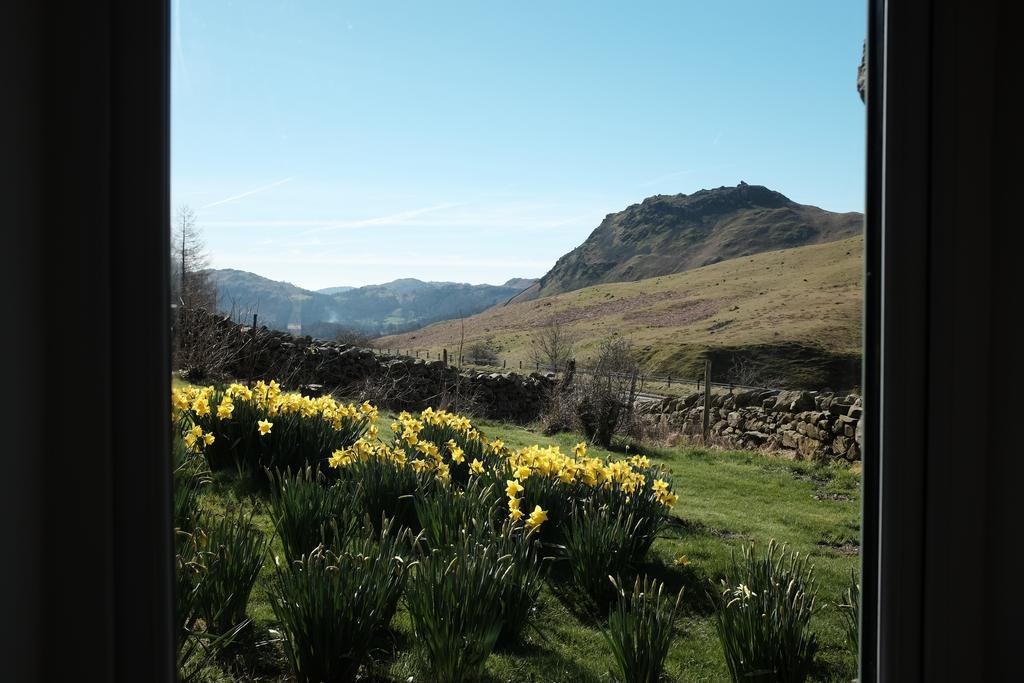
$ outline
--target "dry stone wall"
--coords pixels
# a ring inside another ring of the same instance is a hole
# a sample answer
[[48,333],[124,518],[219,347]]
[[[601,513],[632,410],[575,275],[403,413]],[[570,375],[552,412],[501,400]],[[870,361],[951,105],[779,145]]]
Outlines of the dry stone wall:
[[[728,447],[740,449],[762,449],[795,459],[860,461],[862,438],[862,405],[860,397],[853,395],[841,396],[825,392],[758,390],[740,390],[712,395],[709,409],[710,441]],[[646,422],[690,437],[701,438],[703,425],[703,393],[695,393],[684,397],[670,398],[642,405],[639,410]]]
[[473,406],[478,414],[491,418],[526,423],[538,418],[555,383],[552,375],[463,371],[439,361],[377,355],[373,350],[305,337],[297,337],[264,327],[254,329],[220,317],[210,317],[205,322],[205,343],[211,347],[211,353],[223,359],[222,371],[237,379],[277,379],[286,387],[310,393],[334,393],[340,395],[363,395],[394,408],[414,410],[451,402],[457,394],[462,403]]

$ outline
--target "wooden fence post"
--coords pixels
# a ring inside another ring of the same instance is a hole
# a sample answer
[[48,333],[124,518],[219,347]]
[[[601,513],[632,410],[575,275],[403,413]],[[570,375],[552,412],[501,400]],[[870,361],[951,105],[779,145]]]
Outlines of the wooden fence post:
[[711,362],[708,358],[705,362],[704,381],[704,396],[702,433],[704,446],[707,444],[710,428],[710,402],[711,398],[710,385]]
[[443,365],[447,366],[448,362],[448,353],[447,349],[443,349],[443,360],[442,358]]

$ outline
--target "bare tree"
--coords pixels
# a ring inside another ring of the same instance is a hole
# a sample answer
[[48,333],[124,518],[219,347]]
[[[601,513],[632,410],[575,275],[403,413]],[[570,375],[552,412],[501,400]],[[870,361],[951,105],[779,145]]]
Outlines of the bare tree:
[[217,308],[216,289],[208,275],[209,259],[195,213],[188,205],[181,205],[176,212],[172,228],[172,261],[171,265],[172,279],[171,283],[172,301],[185,308],[196,309],[202,308],[212,312]]
[[194,211],[186,205],[181,205],[175,214],[171,232],[171,299],[177,310],[172,335],[173,364],[196,378],[215,374],[228,363],[232,354],[230,345],[224,344],[218,326],[210,317],[218,309],[216,289],[208,274],[209,261]]
[[557,368],[565,365],[574,355],[576,339],[557,318],[552,318],[548,323],[536,330],[531,338],[529,351],[530,359],[535,363]]
[[548,432],[566,430],[581,432],[589,441],[605,447],[609,446],[615,435],[634,431],[634,407],[641,368],[635,350],[627,340],[611,338],[601,343],[594,358],[588,361],[570,385],[562,384],[550,399],[547,414],[542,420]]
[[737,355],[732,358],[732,362],[727,376],[729,382],[737,385],[744,386],[773,388],[782,386],[784,379],[777,374],[771,373],[764,365],[758,363],[751,359],[742,357]]

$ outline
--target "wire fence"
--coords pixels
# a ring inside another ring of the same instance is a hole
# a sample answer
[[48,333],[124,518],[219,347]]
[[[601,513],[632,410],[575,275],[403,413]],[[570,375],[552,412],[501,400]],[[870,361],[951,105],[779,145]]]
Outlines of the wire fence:
[[[484,371],[511,371],[562,374],[566,371],[566,366],[550,365],[534,361],[500,359],[495,356],[484,358],[467,355],[449,354],[447,350],[409,349],[391,348],[372,348],[376,355],[398,359],[421,359],[427,361],[440,361],[462,368],[469,366]],[[698,392],[704,389],[705,383],[703,377],[691,378],[679,375],[639,372],[636,376],[638,396],[661,399],[673,397],[677,394],[658,393],[658,389],[670,389],[674,387],[679,391],[691,386]],[[791,388],[752,385],[730,382],[709,381],[710,387],[729,390],[782,391]],[[589,374],[589,370],[585,367],[576,366],[574,361],[571,361],[575,373]],[[621,379],[631,379],[632,375],[620,374],[612,375]]]

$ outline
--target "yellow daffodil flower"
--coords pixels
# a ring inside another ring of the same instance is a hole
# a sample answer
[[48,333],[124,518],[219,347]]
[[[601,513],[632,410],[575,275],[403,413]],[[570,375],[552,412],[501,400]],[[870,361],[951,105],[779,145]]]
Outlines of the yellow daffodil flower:
[[547,512],[542,509],[538,504],[528,517],[526,524],[531,529],[539,527],[543,522],[547,520],[548,516]]

